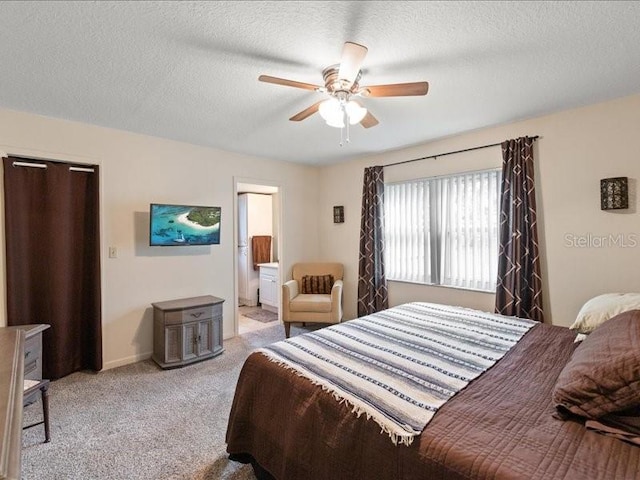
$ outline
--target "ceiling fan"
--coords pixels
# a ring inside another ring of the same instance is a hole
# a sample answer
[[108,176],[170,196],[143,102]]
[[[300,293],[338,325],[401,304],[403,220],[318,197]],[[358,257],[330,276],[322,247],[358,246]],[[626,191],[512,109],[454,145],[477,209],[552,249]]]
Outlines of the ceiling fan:
[[318,111],[328,125],[342,129],[347,128],[346,142],[349,142],[348,126],[359,123],[367,129],[376,126],[379,122],[374,115],[353,98],[358,97],[422,96],[427,94],[429,86],[428,82],[419,82],[370,86],[359,86],[362,75],[361,68],[368,50],[365,46],[351,42],[345,42],[340,63],[329,66],[323,70],[324,87],[317,85],[265,75],[260,75],[258,79],[263,82],[315,91],[328,94],[329,98],[314,104],[291,117],[290,121],[302,121]]

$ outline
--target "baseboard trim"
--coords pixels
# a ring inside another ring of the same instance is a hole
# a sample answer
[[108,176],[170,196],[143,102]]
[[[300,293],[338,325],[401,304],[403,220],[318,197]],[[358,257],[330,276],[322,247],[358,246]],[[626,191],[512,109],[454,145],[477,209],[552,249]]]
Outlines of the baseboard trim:
[[110,361],[103,364],[103,371],[134,363],[146,359],[151,358],[152,352],[146,352],[148,353],[143,353],[115,360]]

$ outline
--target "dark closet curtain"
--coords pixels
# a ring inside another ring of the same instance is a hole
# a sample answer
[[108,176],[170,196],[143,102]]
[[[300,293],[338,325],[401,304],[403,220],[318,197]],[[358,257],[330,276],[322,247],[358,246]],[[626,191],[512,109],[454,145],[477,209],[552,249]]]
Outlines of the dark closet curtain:
[[384,264],[384,175],[382,166],[366,167],[364,174],[362,205],[359,260],[358,298],[357,311],[359,317],[373,313],[388,308],[388,295]]
[[512,140],[508,140],[502,143],[502,152],[503,158],[499,239],[500,243],[496,297],[496,312],[505,315],[521,317],[543,322],[542,285],[540,270],[540,260],[538,244],[534,173],[533,138],[524,137]]
[[[45,323],[52,326],[43,333],[43,374],[45,378],[56,379],[82,369],[101,370],[102,364],[100,273],[99,244],[98,166],[92,166],[94,173],[71,171],[70,164],[8,157],[3,159],[4,169],[7,298],[8,325],[19,325]],[[25,162],[43,164],[46,168],[13,166],[13,162]]]

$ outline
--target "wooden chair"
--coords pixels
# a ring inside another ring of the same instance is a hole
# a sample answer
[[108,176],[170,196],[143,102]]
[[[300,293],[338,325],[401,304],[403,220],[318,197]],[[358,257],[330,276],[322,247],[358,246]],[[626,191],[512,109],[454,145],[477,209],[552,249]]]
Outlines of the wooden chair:
[[43,420],[24,427],[23,430],[44,424],[45,436],[45,443],[50,442],[49,406],[48,399],[48,394],[49,380],[45,379],[40,380],[24,380],[24,384],[23,397],[25,406],[30,403],[31,403],[33,394],[39,390],[41,395],[43,414]]

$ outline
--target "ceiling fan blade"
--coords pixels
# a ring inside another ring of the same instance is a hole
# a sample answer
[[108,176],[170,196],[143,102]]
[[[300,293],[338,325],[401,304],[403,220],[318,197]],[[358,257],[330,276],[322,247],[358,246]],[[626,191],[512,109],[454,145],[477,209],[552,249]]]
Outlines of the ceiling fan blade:
[[263,82],[292,87],[310,90],[315,90],[321,87],[311,84],[296,81],[265,75],[260,75],[258,80]]
[[307,118],[318,111],[320,103],[323,101],[319,101],[302,111],[295,115],[288,120],[293,121],[299,121],[303,120]]
[[429,87],[428,82],[415,82],[413,83],[392,84],[372,86],[367,86],[362,88],[363,94],[364,96],[373,97],[407,96],[421,96],[427,94]]
[[348,81],[350,85],[353,84],[362,66],[365,57],[368,51],[367,47],[351,42],[345,42],[343,49],[338,75],[339,79]]
[[360,124],[365,128],[370,128],[379,124],[379,121],[368,111],[364,118],[361,120]]

